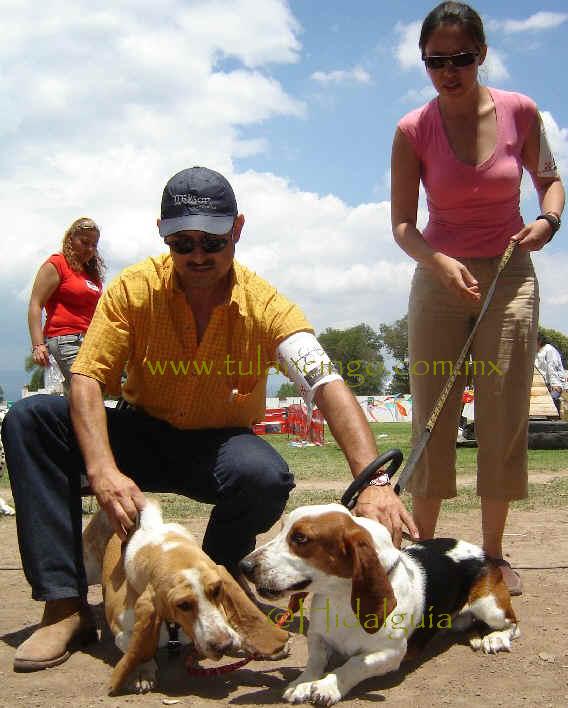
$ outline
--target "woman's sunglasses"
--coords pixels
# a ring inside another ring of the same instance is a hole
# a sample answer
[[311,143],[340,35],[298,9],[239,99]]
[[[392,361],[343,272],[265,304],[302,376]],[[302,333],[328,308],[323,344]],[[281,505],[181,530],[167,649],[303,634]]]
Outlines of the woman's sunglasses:
[[451,64],[455,68],[464,68],[472,65],[480,54],[477,52],[469,51],[467,52],[463,52],[452,55],[441,55],[423,56],[423,60],[428,70],[439,70],[445,68],[447,64]]
[[[220,236],[208,233],[204,233],[198,240],[201,248],[204,252],[209,254],[218,253],[225,249],[230,240],[229,236]],[[188,236],[174,239],[170,241],[166,241],[166,245],[174,252],[181,255],[185,255],[193,252],[196,246],[195,238]]]

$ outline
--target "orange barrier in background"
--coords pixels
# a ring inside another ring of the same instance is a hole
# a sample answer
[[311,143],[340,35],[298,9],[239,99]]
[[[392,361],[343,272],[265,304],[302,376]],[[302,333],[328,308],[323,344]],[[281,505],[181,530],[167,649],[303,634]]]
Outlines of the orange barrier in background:
[[321,412],[316,408],[313,412],[309,427],[307,419],[307,407],[302,404],[292,404],[286,408],[266,409],[265,420],[253,426],[253,433],[260,435],[271,433],[291,435],[302,441],[307,441],[319,445],[324,445],[324,418]]
[[266,409],[265,416],[263,421],[253,426],[253,432],[256,434],[261,435],[269,433],[275,433],[288,434],[289,430],[288,425],[288,419],[287,408],[278,408],[276,409]]
[[322,413],[317,409],[313,409],[312,418],[308,428],[307,407],[302,404],[293,404],[288,407],[288,425],[289,433],[301,440],[311,442],[317,445],[324,445],[324,418]]

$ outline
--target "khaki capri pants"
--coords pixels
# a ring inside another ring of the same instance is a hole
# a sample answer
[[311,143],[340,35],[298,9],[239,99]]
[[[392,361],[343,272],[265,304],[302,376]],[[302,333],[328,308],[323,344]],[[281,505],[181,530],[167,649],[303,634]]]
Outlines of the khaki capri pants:
[[[471,362],[468,367],[475,390],[475,425],[478,444],[477,463],[477,495],[504,500],[526,498],[528,491],[527,471],[528,413],[536,346],[539,301],[538,284],[529,254],[516,250],[499,278],[491,303],[478,328],[471,349]],[[486,259],[459,259],[479,281],[482,301],[478,304],[465,303],[449,290],[428,270],[419,264],[416,268],[411,287],[408,319],[411,393],[413,398],[412,428],[414,444],[422,432],[435,403],[479,313],[500,261],[499,257]],[[467,381],[465,363],[439,417],[428,444],[408,485],[409,492],[421,497],[450,498],[456,496],[456,439],[462,404],[462,394]]]

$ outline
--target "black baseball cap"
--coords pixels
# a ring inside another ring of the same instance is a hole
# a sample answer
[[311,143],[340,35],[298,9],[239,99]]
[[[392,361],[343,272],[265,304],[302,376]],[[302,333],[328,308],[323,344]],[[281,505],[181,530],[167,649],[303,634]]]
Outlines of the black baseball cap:
[[227,233],[232,227],[238,213],[236,199],[231,185],[223,175],[205,167],[196,166],[181,171],[171,177],[164,188],[161,205],[161,218],[159,226],[159,233],[164,238],[173,233],[184,230],[200,230],[219,235]]

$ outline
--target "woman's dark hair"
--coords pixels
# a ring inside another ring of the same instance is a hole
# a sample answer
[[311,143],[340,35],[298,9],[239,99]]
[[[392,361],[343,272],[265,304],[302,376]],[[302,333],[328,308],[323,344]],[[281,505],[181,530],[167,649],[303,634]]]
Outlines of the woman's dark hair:
[[467,4],[458,2],[442,2],[429,13],[423,22],[419,42],[419,46],[423,56],[425,52],[425,47],[432,33],[442,24],[460,24],[479,48],[486,44],[486,40],[483,25],[481,18],[477,12]]

